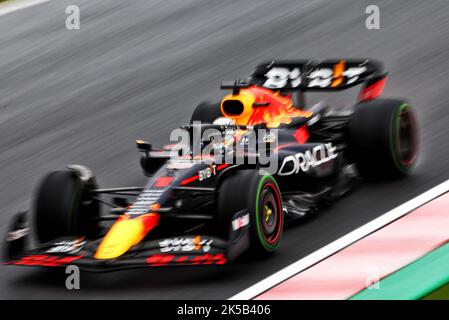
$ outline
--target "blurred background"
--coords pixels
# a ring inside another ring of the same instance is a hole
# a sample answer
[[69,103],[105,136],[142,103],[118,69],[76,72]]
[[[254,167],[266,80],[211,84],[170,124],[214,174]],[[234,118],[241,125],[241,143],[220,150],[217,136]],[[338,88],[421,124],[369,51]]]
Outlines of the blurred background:
[[[170,131],[187,122],[198,102],[220,98],[219,82],[247,76],[259,62],[272,58],[281,59],[310,58],[314,59],[371,57],[383,61],[391,76],[383,95],[407,98],[416,109],[421,127],[422,151],[415,174],[407,180],[384,185],[365,183],[356,191],[330,209],[287,230],[281,250],[273,258],[259,262],[241,261],[221,269],[170,269],[144,270],[98,275],[82,274],[81,289],[75,292],[65,290],[65,272],[0,267],[0,298],[125,298],[194,299],[227,298],[267,276],[448,178],[449,174],[449,76],[449,4],[447,0],[376,0],[372,1],[342,0],[130,0],[122,1],[100,0],[52,0],[42,4],[0,16],[0,234],[4,234],[9,220],[16,211],[27,209],[34,187],[46,172],[74,163],[83,164],[95,170],[100,186],[140,185],[146,181],[140,171],[134,139],[143,138],[157,145],[167,142]],[[67,5],[76,5],[80,8],[81,24],[79,30],[67,30],[65,26]],[[365,8],[373,3],[380,8],[380,30],[367,30]]]

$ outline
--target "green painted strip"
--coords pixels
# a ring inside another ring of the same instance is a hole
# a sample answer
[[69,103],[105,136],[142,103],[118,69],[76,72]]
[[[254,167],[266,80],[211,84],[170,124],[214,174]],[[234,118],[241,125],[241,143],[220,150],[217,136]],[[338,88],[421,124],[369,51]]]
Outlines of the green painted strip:
[[420,299],[449,282],[449,242],[422,257],[394,273],[381,280],[379,284],[379,289],[364,289],[349,299],[354,300],[413,300]]

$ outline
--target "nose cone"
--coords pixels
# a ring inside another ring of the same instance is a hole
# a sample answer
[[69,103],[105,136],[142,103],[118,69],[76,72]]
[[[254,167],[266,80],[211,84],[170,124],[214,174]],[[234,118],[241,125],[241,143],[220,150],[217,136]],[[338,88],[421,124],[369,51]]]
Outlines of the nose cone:
[[146,214],[148,215],[139,216],[131,219],[129,215],[120,217],[113,225],[100,244],[94,257],[97,259],[111,259],[116,258],[124,254],[132,247],[140,242],[153,228],[157,226],[159,219],[159,214]]

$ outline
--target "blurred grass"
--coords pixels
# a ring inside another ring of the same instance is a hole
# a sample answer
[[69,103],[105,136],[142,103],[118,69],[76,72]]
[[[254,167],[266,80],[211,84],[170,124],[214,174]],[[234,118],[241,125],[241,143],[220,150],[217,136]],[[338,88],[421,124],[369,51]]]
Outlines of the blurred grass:
[[449,284],[446,284],[428,295],[422,298],[424,300],[449,300]]

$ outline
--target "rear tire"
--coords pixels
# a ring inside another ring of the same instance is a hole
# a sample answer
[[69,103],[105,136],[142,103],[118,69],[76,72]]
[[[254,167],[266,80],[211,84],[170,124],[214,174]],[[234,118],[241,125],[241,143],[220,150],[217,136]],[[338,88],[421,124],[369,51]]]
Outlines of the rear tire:
[[[248,210],[250,218],[250,251],[258,256],[263,256],[276,250],[280,243],[283,231],[283,224],[284,220],[282,206],[281,194],[278,186],[274,178],[270,175],[261,175],[258,170],[245,170],[236,173],[224,180],[219,189],[218,204],[218,226],[221,231],[221,236],[229,237],[229,233],[233,215],[243,210]],[[244,186],[245,192],[241,192]]]
[[93,177],[88,180],[84,180],[73,170],[66,169],[49,173],[42,181],[36,192],[33,211],[34,217],[34,226],[38,240],[41,242],[47,242],[54,239],[65,236],[80,236],[93,237],[99,232],[99,222],[91,219],[98,217],[100,213],[98,202],[92,199],[91,190],[97,187]]
[[416,161],[419,146],[418,139],[417,121],[413,111],[409,105],[405,102],[400,100],[386,99],[376,99],[371,101],[360,103],[356,106],[355,112],[352,117],[349,128],[349,136],[351,153],[356,162],[358,169],[363,175],[371,177],[391,178],[403,176],[408,174]]
[[199,121],[202,123],[206,123],[210,124],[212,123],[218,118],[222,117],[222,115],[219,103],[202,102],[197,106],[192,115],[190,123],[192,123],[195,121]]

